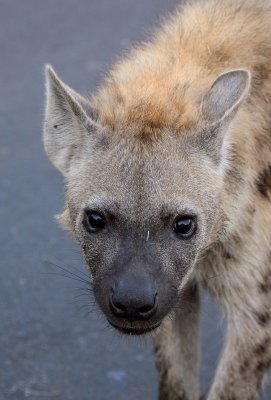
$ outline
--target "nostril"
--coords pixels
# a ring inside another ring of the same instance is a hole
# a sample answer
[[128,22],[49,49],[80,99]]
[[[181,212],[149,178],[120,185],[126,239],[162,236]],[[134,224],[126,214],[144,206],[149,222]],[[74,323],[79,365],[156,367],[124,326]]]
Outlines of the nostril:
[[126,311],[126,307],[122,304],[120,303],[115,301],[115,303],[113,300],[113,303],[114,307],[124,312]]
[[152,310],[154,305],[146,305],[141,307],[138,309],[138,310],[140,314],[145,314]]
[[125,306],[126,305],[124,305],[115,299],[114,298],[114,294],[112,290],[110,298],[109,303],[111,310],[115,315],[119,317],[123,317],[127,314],[127,310]]
[[155,294],[153,303],[151,304],[146,304],[138,309],[138,313],[140,317],[144,319],[144,318],[148,318],[152,317],[155,313],[157,309],[157,294]]

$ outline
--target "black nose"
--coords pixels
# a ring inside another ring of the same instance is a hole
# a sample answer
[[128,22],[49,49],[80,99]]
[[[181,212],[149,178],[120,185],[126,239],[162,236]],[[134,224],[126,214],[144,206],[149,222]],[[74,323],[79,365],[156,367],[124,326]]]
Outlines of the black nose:
[[153,288],[151,282],[146,279],[138,279],[134,278],[132,279],[122,279],[116,284],[114,290],[112,287],[109,302],[111,310],[115,316],[127,319],[131,321],[140,320],[147,320],[154,316],[157,309],[157,302],[158,304],[157,294]]

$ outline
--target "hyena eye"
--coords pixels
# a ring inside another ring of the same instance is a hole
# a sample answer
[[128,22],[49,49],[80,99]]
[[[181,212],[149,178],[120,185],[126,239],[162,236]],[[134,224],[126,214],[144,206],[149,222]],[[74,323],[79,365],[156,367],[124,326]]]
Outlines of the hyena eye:
[[91,210],[92,211],[86,210],[85,211],[83,220],[83,224],[86,230],[91,233],[95,233],[103,229],[104,229],[106,223],[105,218],[103,214],[97,211]]
[[196,222],[196,218],[193,216],[179,216],[175,219],[174,224],[174,230],[177,235],[182,238],[185,239],[189,238],[195,233],[197,225]]

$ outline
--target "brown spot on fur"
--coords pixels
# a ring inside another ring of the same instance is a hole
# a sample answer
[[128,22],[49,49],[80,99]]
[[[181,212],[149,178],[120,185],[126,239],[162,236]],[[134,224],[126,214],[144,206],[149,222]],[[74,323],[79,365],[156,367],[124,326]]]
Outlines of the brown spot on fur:
[[256,312],[256,318],[258,322],[261,326],[263,326],[267,325],[270,321],[270,317],[271,317],[269,312],[265,311],[267,312]]
[[248,208],[248,212],[253,215],[256,211],[256,210],[255,206],[251,206]]
[[270,290],[271,289],[270,284],[269,282],[263,282],[259,284],[259,288],[261,292],[266,293],[268,293]]
[[256,368],[256,372],[263,373],[266,369],[268,366],[269,365],[265,362],[261,361],[257,363]]
[[260,81],[264,81],[269,79],[269,71],[265,64],[260,64],[256,66],[255,69],[257,76]]
[[240,248],[241,248],[242,244],[242,239],[240,235],[238,234],[236,234],[232,236],[232,242],[237,246]]
[[[226,247],[222,244],[220,244],[221,254],[222,257],[226,260],[236,260],[236,256],[230,251],[229,251],[227,247]],[[235,243],[235,240],[234,241]]]
[[269,341],[267,340],[262,343],[263,344],[258,345],[255,349],[255,355],[260,356],[264,356],[268,349]]
[[241,363],[240,370],[241,374],[244,374],[248,369],[250,364],[248,360],[246,358],[242,364]]
[[[271,293],[271,274],[269,270],[267,270],[267,271],[262,278],[261,282],[259,282],[259,291],[264,294]],[[269,253],[267,261],[267,266],[271,261],[271,256]]]
[[224,257],[228,260],[236,258],[232,255],[232,254],[227,251],[225,251]]
[[223,64],[224,63],[228,62],[230,58],[229,49],[224,46],[224,48],[221,46],[220,48],[216,49],[212,55],[216,58],[218,62]]
[[261,195],[267,199],[271,200],[270,198],[271,184],[271,165],[268,165],[259,175],[256,184],[257,190],[259,191]]

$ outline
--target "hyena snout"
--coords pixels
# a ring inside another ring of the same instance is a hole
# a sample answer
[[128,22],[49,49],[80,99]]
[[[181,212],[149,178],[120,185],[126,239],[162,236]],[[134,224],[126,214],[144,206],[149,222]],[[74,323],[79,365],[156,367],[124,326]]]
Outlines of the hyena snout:
[[149,320],[155,316],[158,306],[158,294],[154,284],[150,279],[141,277],[125,276],[120,279],[111,289],[109,301],[110,308],[115,317],[120,318],[124,318],[132,322],[132,321]]

